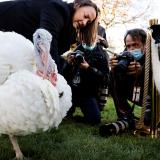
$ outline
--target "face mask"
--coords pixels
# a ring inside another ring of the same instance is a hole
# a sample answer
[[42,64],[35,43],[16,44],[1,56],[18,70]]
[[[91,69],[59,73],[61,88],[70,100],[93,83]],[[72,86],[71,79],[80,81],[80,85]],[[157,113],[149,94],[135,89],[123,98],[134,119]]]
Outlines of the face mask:
[[133,53],[132,54],[135,60],[139,60],[143,55],[142,51],[140,50],[142,49],[136,49],[129,52]]
[[82,47],[86,50],[92,51],[96,46],[96,44],[88,45],[87,45],[84,43],[82,43]]

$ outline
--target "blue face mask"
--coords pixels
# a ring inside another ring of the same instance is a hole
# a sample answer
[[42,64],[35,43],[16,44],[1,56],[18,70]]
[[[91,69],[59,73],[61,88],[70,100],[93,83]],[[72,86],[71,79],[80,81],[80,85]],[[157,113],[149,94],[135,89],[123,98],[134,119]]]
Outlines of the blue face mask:
[[96,46],[95,44],[89,45],[84,44],[86,43],[82,43],[82,47],[86,50],[92,51]]
[[136,49],[129,52],[133,53],[132,54],[135,60],[139,60],[143,55],[142,51],[140,50],[142,49]]

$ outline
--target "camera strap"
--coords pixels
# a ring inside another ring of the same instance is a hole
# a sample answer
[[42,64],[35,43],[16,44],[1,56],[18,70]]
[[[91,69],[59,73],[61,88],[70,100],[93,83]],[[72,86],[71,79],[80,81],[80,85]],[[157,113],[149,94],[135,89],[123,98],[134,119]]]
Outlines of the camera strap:
[[138,70],[136,66],[136,65],[135,63],[136,72],[136,76],[133,89],[132,100],[133,103],[132,108],[132,112],[134,109],[135,103],[140,101],[140,99],[141,87],[137,84],[138,76]]

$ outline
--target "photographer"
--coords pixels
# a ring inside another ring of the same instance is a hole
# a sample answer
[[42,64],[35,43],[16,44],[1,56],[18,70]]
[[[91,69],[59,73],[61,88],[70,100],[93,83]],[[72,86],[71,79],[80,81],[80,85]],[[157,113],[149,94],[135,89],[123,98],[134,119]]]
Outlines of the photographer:
[[[127,31],[127,32],[124,38],[125,50],[125,51],[121,53],[121,54],[110,59],[109,64],[111,68],[110,77],[110,84],[112,95],[116,109],[118,120],[124,120],[124,119],[129,123],[129,127],[133,129],[134,129],[135,125],[134,118],[133,109],[128,102],[128,100],[132,101],[133,103],[141,106],[142,104],[144,80],[144,76],[145,50],[146,40],[147,36],[144,30],[140,29],[134,29]],[[144,122],[147,126],[150,122],[150,112],[146,112]],[[151,111],[151,103],[149,100],[146,109],[147,111]],[[136,91],[135,93],[133,92]]]
[[104,27],[99,24],[101,23],[98,23],[98,32],[97,39],[97,43],[100,43],[103,47],[107,49],[109,46],[106,36],[106,32]]
[[84,44],[79,44],[79,45],[73,53],[68,56],[67,63],[64,69],[63,75],[67,80],[72,89],[72,91],[73,105],[71,109],[68,113],[68,116],[72,116],[75,110],[75,107],[80,107],[81,110],[84,115],[83,119],[81,120],[85,123],[94,124],[100,123],[101,119],[100,110],[100,105],[98,99],[98,92],[100,87],[106,80],[109,72],[108,61],[106,54],[102,47],[99,43],[93,43],[92,47],[87,45],[87,44],[82,43]]

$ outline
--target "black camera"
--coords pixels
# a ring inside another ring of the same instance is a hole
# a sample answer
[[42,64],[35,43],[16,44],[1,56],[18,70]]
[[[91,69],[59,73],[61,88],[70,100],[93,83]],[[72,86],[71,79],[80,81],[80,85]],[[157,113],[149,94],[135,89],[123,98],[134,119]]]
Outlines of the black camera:
[[118,60],[118,63],[116,67],[114,68],[119,71],[123,71],[126,72],[128,67],[130,63],[130,62],[134,61],[134,57],[130,52],[126,51],[124,51],[121,55],[117,55],[116,59]]
[[74,55],[76,65],[81,65],[79,64],[83,63],[84,59],[84,55],[83,57],[84,54],[85,53],[79,50],[76,50],[76,51],[71,54]]
[[117,121],[113,123],[107,123],[100,126],[99,131],[100,135],[104,137],[107,137],[112,135],[116,135],[123,132],[129,128],[129,122],[126,120],[119,120],[121,121]]

